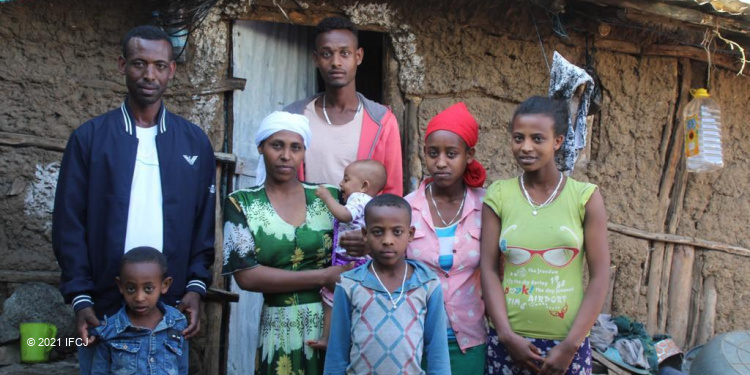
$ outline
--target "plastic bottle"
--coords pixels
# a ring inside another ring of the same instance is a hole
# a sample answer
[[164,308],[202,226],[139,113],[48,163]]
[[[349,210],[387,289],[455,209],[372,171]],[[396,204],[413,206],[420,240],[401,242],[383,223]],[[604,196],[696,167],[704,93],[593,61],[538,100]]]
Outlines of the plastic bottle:
[[721,139],[721,131],[720,108],[717,102],[711,99],[706,89],[691,90],[694,99],[689,102],[683,112],[685,127],[685,153],[687,161],[687,171],[692,172],[706,172],[718,170],[723,167],[723,155]]

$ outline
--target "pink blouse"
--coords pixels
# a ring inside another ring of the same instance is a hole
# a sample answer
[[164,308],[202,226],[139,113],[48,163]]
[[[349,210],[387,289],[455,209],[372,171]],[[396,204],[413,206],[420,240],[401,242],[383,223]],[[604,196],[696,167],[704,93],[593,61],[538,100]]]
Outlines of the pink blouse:
[[468,188],[461,218],[456,229],[453,253],[453,267],[447,272],[443,271],[439,264],[440,248],[438,237],[434,227],[430,211],[430,204],[426,195],[426,182],[422,182],[419,189],[405,197],[412,207],[412,225],[416,228],[415,237],[407,249],[407,258],[422,261],[439,276],[443,290],[444,302],[447,314],[459,346],[463,352],[472,347],[486,343],[486,332],[485,309],[481,294],[479,262],[480,256],[481,210],[485,190],[480,188]]

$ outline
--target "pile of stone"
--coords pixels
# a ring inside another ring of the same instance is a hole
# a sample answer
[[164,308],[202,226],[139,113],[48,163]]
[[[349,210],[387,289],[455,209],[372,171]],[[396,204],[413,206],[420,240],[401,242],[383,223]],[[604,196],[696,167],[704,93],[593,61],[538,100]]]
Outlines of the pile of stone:
[[67,339],[75,337],[75,316],[71,307],[65,304],[58,289],[48,284],[39,282],[24,283],[17,287],[11,296],[3,302],[3,312],[0,316],[0,372],[6,366],[20,363],[20,337],[19,324],[29,322],[38,322],[54,324],[57,328],[57,340],[54,340],[55,346],[50,353],[50,359],[53,360],[71,356],[76,350],[75,344],[66,345]]

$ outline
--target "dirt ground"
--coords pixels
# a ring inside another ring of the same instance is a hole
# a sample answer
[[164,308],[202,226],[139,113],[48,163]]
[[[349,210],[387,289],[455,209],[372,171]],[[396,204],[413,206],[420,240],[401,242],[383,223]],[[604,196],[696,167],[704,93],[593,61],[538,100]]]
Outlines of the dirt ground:
[[[480,8],[485,2],[467,1],[464,7],[445,5],[438,9],[404,9],[397,4],[372,6],[333,1],[349,14],[384,28],[392,36],[399,72],[399,87],[404,98],[418,98],[417,123],[412,125],[420,140],[429,118],[457,101],[464,101],[479,121],[481,134],[476,157],[487,167],[489,182],[520,173],[510,155],[506,126],[517,104],[531,95],[546,95],[549,75],[527,10],[506,4]],[[126,91],[115,66],[120,37],[133,26],[149,20],[142,10],[147,0],[130,3],[89,1],[54,0],[42,2],[18,1],[0,5],[0,91],[5,99],[0,102],[0,132],[18,133],[65,140],[84,121],[119,105]],[[665,212],[658,212],[658,191],[665,160],[660,152],[663,135],[679,98],[678,59],[629,55],[601,50],[593,52],[594,66],[601,79],[604,96],[602,110],[592,122],[589,164],[573,173],[574,178],[597,183],[604,195],[610,222],[653,232],[663,232]],[[722,104],[726,167],[718,172],[689,176],[677,233],[750,248],[747,214],[750,210],[750,130],[746,124],[750,114],[750,80],[725,70],[713,70],[711,92]],[[0,154],[0,270],[56,271],[57,267],[50,244],[51,211],[57,171],[62,154],[56,151],[2,146]],[[189,51],[189,63],[179,65],[173,91],[209,86],[228,75],[230,46],[227,37],[232,12],[247,11],[246,7],[227,0],[223,14],[217,9],[196,33]],[[701,277],[716,276],[718,295],[717,332],[750,328],[750,275],[747,258],[713,251],[698,250]],[[610,233],[612,264],[617,266],[613,304],[614,314],[626,314],[644,321],[646,313],[647,263],[650,242]],[[227,109],[224,94],[167,96],[169,109],[199,124],[209,135],[218,151],[223,145]],[[570,61],[580,65],[585,62],[585,40],[573,31],[569,39],[556,38],[545,19],[540,25],[547,57],[557,50]],[[418,163],[419,154],[404,155]]]

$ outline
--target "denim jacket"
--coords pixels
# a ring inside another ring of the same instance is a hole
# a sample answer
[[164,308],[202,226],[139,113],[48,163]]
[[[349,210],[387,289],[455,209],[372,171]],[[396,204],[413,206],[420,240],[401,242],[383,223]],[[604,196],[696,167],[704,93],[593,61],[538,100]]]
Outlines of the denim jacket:
[[158,308],[164,313],[164,317],[154,330],[132,325],[124,306],[114,315],[105,319],[103,323],[94,330],[96,335],[101,341],[96,347],[91,374],[188,374],[188,341],[183,337],[181,332],[187,327],[187,320],[181,312],[175,308],[158,301]]

